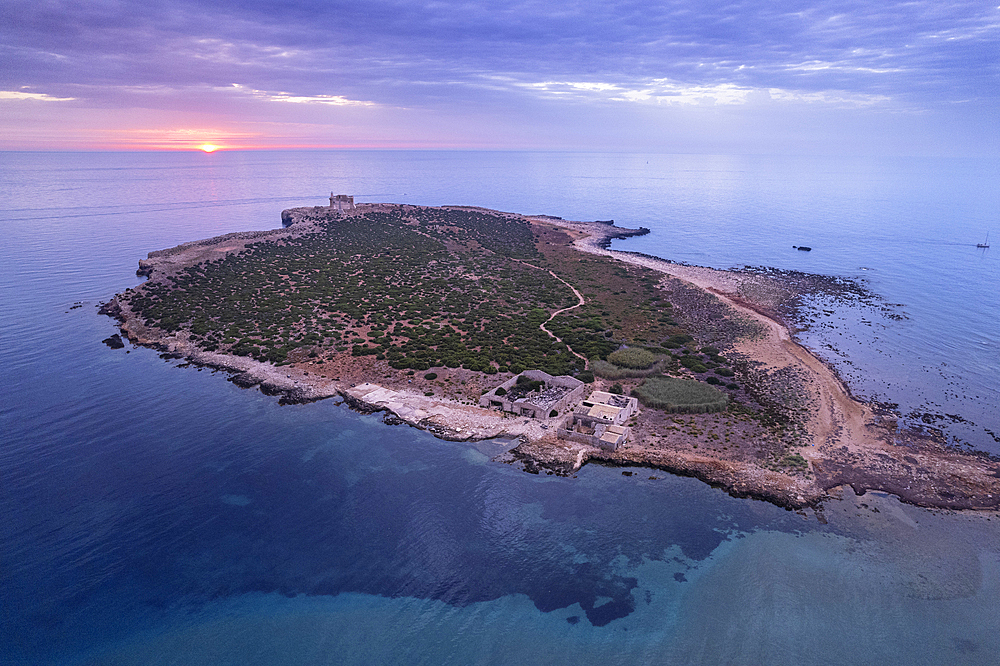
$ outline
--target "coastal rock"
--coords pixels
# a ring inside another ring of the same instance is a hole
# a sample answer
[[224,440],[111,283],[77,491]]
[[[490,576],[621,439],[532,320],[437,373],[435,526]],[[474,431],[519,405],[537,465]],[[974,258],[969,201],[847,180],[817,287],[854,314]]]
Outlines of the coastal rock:
[[364,414],[369,414],[381,411],[385,411],[385,409],[376,405],[364,401],[356,397],[345,391],[341,391],[340,393],[348,407],[357,412]]
[[121,320],[122,310],[117,298],[113,298],[106,303],[101,304],[98,310],[98,314],[109,316]]
[[270,382],[265,381],[260,383],[260,390],[264,395],[271,396],[278,396],[283,394],[283,388],[275,384]]
[[246,372],[242,372],[234,375],[229,378],[232,383],[241,388],[250,388],[261,383],[261,380],[250,373]]
[[[614,231],[607,231],[600,239],[596,240],[596,244],[602,249],[607,250],[610,246],[612,240],[620,239],[624,239],[646,235],[652,232],[650,229],[645,227],[640,227],[636,229],[613,227],[613,219],[610,224]],[[600,224],[609,224],[606,222],[600,222]]]
[[109,337],[103,340],[102,342],[112,349],[120,349],[126,347],[120,335],[116,333]]
[[278,404],[286,405],[293,404],[304,404],[318,400],[316,395],[307,389],[297,386],[293,388],[284,390]]

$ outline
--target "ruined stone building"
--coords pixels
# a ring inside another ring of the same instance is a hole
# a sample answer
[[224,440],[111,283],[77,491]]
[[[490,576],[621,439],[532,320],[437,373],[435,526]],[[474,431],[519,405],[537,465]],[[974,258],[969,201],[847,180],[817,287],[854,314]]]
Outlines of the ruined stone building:
[[638,402],[637,398],[598,391],[593,391],[589,397],[580,404],[557,432],[559,437],[613,451],[626,442],[631,434],[631,429],[625,425],[626,421],[638,411]]
[[[481,397],[479,403],[481,407],[493,408],[523,416],[540,419],[550,418],[552,412],[562,412],[582,397],[584,390],[584,383],[577,379],[569,376],[554,377],[540,370],[528,370],[510,379]],[[534,389],[535,382],[542,384]]]

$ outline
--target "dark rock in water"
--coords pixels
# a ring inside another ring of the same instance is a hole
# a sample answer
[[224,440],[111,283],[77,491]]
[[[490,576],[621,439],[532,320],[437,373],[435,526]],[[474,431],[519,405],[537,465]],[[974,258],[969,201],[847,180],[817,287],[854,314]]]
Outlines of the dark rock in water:
[[228,379],[237,386],[243,388],[250,388],[260,383],[260,380],[248,373],[244,372],[232,376]]
[[291,212],[290,210],[283,210],[281,213],[281,221],[283,226],[286,227],[290,226],[293,222]]
[[158,355],[160,359],[167,360],[173,360],[185,358],[182,354],[174,352],[164,352]]
[[807,251],[805,252],[811,251],[812,248],[807,246],[793,246],[793,249],[796,249],[800,251]]
[[101,341],[112,349],[120,349],[125,347],[125,345],[121,338],[117,333]]
[[566,618],[566,620],[569,624],[573,625],[577,624],[580,620],[580,617],[576,615],[572,616],[570,616]]
[[100,305],[98,312],[100,314],[117,318],[120,318],[121,312],[121,308],[117,300],[118,299],[113,299],[108,302]]
[[270,396],[274,396],[281,395],[283,391],[281,387],[275,385],[267,382],[265,382],[260,384],[260,391],[265,395]]
[[285,390],[279,400],[279,405],[285,405],[304,404],[312,402],[316,400],[308,391],[302,388],[296,387],[291,389]]

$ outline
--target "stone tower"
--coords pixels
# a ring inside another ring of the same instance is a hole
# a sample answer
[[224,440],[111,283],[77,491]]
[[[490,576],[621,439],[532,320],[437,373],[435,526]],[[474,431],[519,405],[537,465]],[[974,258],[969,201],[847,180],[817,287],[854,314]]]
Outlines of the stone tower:
[[336,208],[338,212],[342,212],[345,210],[354,210],[355,208],[353,197],[348,195],[334,195],[331,191],[330,198],[330,209]]

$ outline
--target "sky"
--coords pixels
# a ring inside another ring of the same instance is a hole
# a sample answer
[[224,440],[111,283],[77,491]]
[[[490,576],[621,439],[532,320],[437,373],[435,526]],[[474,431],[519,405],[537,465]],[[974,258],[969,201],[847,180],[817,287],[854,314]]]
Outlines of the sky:
[[0,150],[189,150],[210,144],[224,149],[309,148],[568,150],[689,153],[780,154],[1000,155],[1000,9],[996,2],[840,0],[669,0],[662,2],[499,0],[494,2],[387,0],[4,0],[0,7]]

